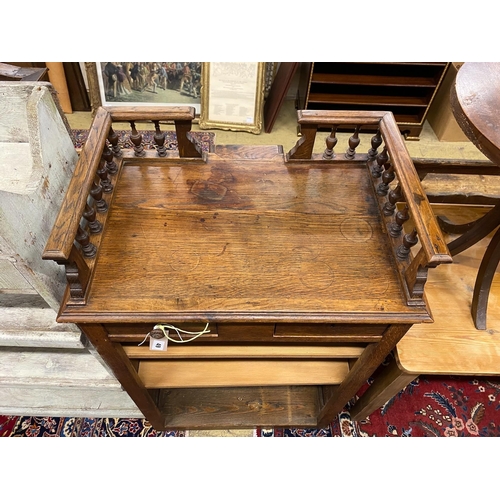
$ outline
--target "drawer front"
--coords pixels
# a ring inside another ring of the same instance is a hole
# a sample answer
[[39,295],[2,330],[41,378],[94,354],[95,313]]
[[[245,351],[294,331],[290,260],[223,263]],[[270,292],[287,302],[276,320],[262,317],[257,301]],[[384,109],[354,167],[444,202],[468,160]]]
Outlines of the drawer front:
[[[103,325],[107,331],[110,339],[115,342],[123,342],[138,343],[143,341],[146,337],[148,333],[152,331],[156,323],[118,323],[116,324],[105,324]],[[191,322],[179,323],[170,323],[180,329],[189,332],[193,332],[192,334],[180,333],[181,337],[186,340],[198,334],[195,332],[200,332],[204,330],[206,323]],[[200,338],[207,340],[216,340],[218,336],[217,333],[217,324],[211,323],[209,326],[210,333],[204,333]],[[172,338],[178,338],[177,332],[172,329],[168,335]],[[167,323],[161,323],[165,325]]]
[[241,342],[261,342],[272,341],[275,330],[275,323],[218,323],[217,327],[218,335],[218,340],[224,341]]
[[302,341],[307,340],[341,341],[358,342],[376,342],[380,340],[388,325],[380,324],[368,324],[364,325],[354,324],[335,324],[337,323],[325,324],[297,323],[290,324],[284,323],[277,323],[275,329],[274,338]]

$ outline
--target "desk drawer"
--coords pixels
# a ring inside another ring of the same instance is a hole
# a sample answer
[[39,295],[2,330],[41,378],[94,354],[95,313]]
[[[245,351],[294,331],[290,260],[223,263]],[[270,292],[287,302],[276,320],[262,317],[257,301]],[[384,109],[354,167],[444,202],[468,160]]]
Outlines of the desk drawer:
[[[272,341],[275,329],[275,323],[209,323],[210,333],[206,333],[194,342],[203,341],[251,342],[254,341],[259,342]],[[146,324],[136,323],[138,324],[104,324],[105,327],[111,340],[117,342],[142,342],[146,336],[148,332],[152,331],[156,323]],[[201,332],[205,327],[207,323],[184,323],[172,322],[171,324],[183,330],[194,332]],[[193,336],[182,333],[183,339],[188,339]],[[177,339],[177,333],[173,330],[169,334]]]
[[295,323],[291,324],[285,323],[277,323],[274,335],[274,339],[302,340],[348,341],[353,342],[378,342],[381,338],[388,325],[380,324],[368,324],[364,325],[354,324],[345,324],[329,323],[325,324]]
[[254,341],[259,342],[272,341],[275,330],[275,323],[218,323],[217,326],[218,336],[218,340],[224,341],[243,342],[250,342]]
[[[114,323],[110,324],[103,324],[108,333],[110,339],[115,342],[142,342],[148,333],[152,331],[156,323],[133,323],[129,324],[125,323]],[[181,323],[173,322],[172,325],[186,331],[193,332],[193,334],[180,333],[183,339],[188,339],[193,337],[196,333],[204,330],[206,323],[191,322]],[[210,332],[202,335],[202,338],[206,340],[216,340],[218,336],[217,331],[217,324],[213,323],[209,325]],[[169,335],[177,339],[177,334],[175,330],[171,330]]]

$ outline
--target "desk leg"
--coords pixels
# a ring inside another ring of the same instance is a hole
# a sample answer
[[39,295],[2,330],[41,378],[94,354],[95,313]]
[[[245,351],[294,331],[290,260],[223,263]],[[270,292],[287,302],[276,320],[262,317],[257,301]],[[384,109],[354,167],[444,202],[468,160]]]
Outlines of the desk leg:
[[401,370],[397,364],[396,360],[393,358],[389,364],[381,369],[374,381],[358,400],[350,410],[350,415],[353,420],[358,421],[362,420],[379,408],[396,395],[419,375],[409,374]]
[[156,430],[165,430],[164,420],[157,406],[151,397],[148,391],[143,384],[130,360],[125,353],[121,345],[110,341],[108,337],[107,332],[103,326],[99,324],[78,324],[78,326],[88,338],[99,354],[104,360],[115,376],[146,418]]
[[318,427],[322,428],[328,425],[343,408],[381,364],[412,325],[411,324],[389,325],[380,342],[368,345],[364,350],[342,383],[335,390],[325,403],[318,416]]

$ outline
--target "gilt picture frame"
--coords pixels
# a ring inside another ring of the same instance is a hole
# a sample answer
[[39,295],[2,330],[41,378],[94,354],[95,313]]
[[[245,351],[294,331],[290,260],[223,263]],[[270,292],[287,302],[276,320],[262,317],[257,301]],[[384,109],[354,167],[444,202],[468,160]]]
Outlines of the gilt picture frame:
[[99,106],[193,106],[198,117],[201,110],[201,94],[202,62],[194,62],[85,62],[92,112],[95,112]]
[[220,129],[234,131],[243,131],[260,134],[263,127],[263,107],[265,87],[266,63],[260,62],[211,62],[202,64],[201,107],[199,126],[203,129]]

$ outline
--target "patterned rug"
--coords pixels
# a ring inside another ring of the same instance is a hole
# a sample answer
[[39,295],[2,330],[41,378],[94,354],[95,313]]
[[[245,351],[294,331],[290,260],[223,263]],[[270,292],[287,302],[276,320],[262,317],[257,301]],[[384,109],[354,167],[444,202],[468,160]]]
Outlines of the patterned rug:
[[[196,131],[191,133],[196,142],[201,146],[202,150],[207,152],[213,149],[215,138],[215,133],[211,132],[200,132]],[[88,134],[88,130],[82,129],[73,129],[73,142],[77,150],[81,149],[87,138]],[[123,148],[133,148],[133,144],[130,140],[130,136],[131,132],[128,130],[116,130],[116,132],[119,136],[119,145]],[[165,131],[166,135],[165,146],[167,150],[174,150],[178,149],[178,145],[177,141],[176,132],[172,131]],[[154,131],[145,131],[141,130],[143,137],[143,145],[144,149],[155,149],[154,140],[153,138],[155,133]]]
[[[349,415],[349,403],[332,423],[324,429],[300,429],[294,428],[256,429],[256,436],[261,437],[453,437],[500,436],[500,378],[481,378],[422,376],[415,380],[382,407],[374,412],[364,421],[354,422]],[[364,393],[371,379],[359,393]]]
[[185,437],[186,433],[182,431],[155,431],[147,421],[139,418],[81,418],[59,417],[0,416],[0,437]]

